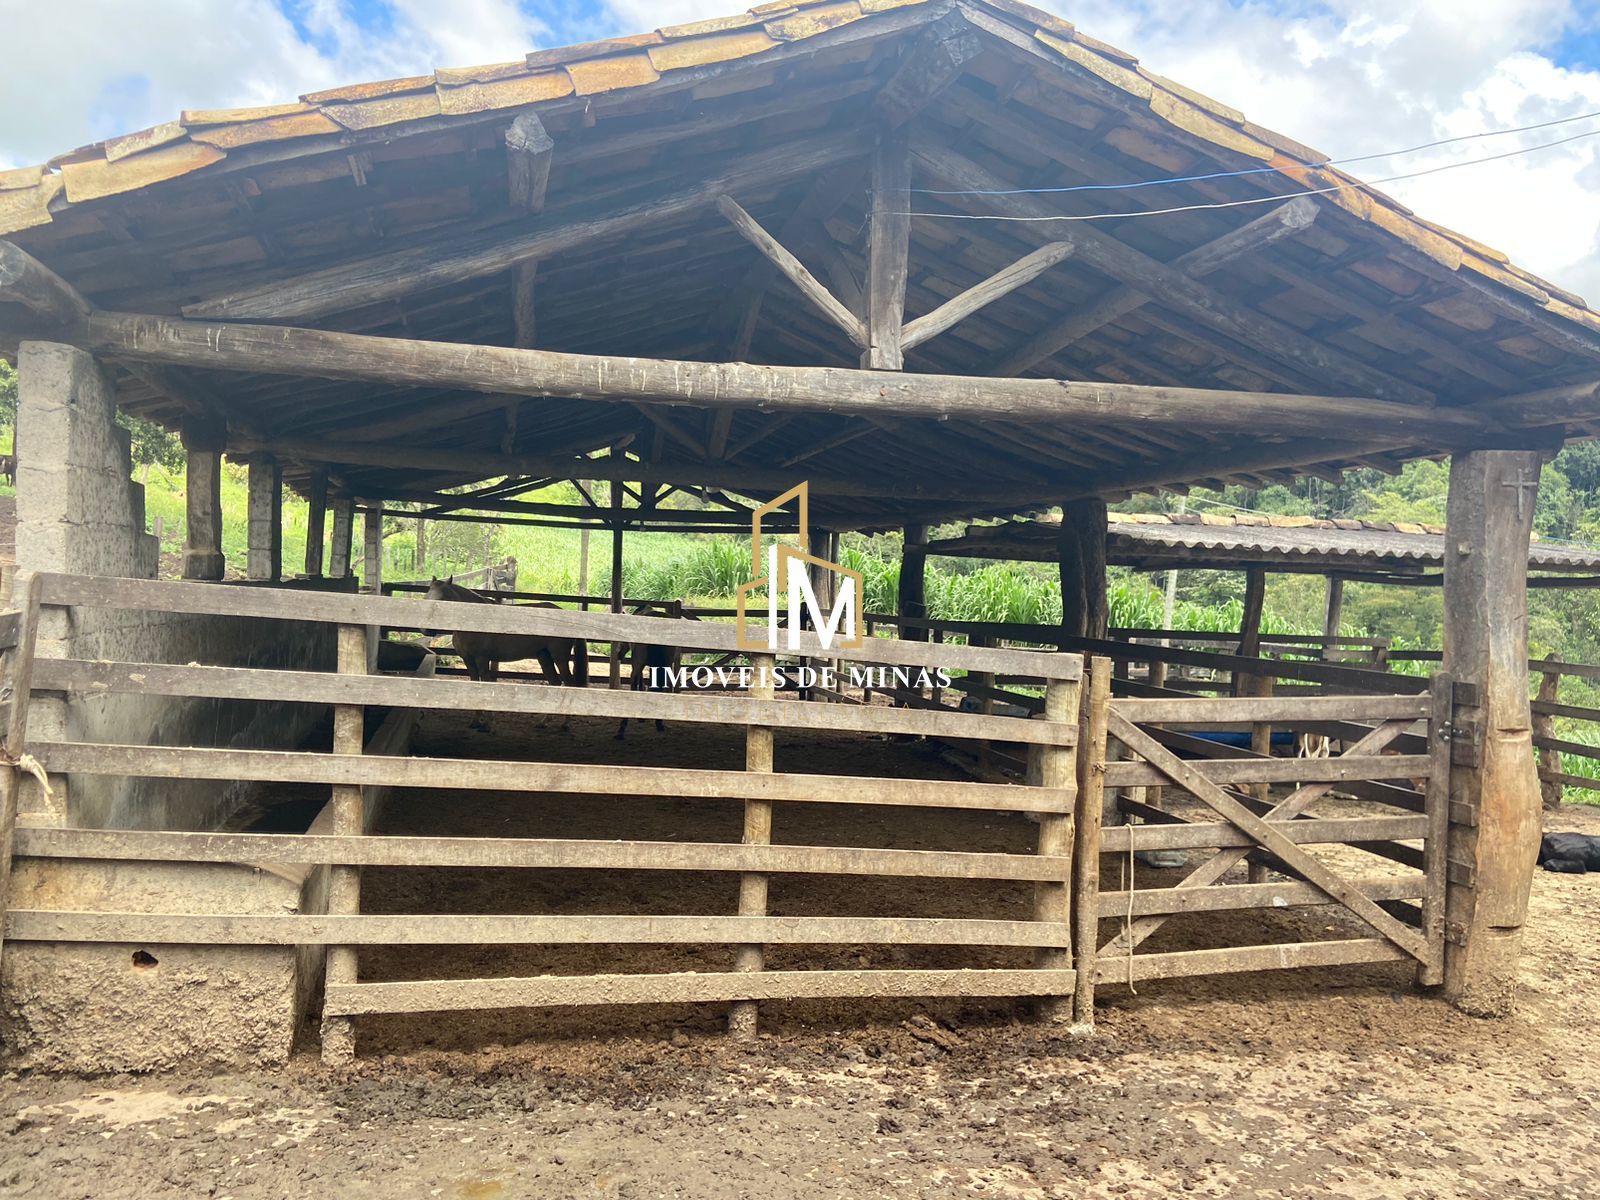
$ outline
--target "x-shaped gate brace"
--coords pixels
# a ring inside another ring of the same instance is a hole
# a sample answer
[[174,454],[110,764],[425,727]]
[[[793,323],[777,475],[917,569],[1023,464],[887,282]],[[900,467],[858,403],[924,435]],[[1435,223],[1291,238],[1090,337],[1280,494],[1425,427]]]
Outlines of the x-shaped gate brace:
[[[1261,817],[1117,711],[1114,704],[1108,715],[1108,733],[1276,857],[1287,866],[1421,963],[1429,963],[1431,955],[1425,936],[1392,915],[1281,832],[1276,826],[1295,819],[1311,804],[1338,786],[1334,781],[1302,785]],[[1253,848],[1223,848],[1177,884],[1177,889],[1211,886],[1251,854]],[[1098,952],[1102,956],[1128,953],[1170,919],[1170,914],[1138,918]],[[1409,719],[1384,722],[1346,751],[1351,756],[1379,753],[1413,725]]]

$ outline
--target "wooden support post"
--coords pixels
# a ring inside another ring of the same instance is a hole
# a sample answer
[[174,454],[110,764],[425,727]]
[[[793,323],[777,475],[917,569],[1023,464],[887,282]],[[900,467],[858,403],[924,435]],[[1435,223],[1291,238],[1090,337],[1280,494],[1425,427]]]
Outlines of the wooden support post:
[[252,454],[249,459],[247,519],[248,556],[247,561],[247,577],[252,580],[275,581],[282,577],[282,470],[276,458],[268,454]]
[[[579,531],[579,563],[578,594],[583,597],[587,597],[589,590],[589,568],[590,530],[587,526]],[[588,601],[585,599],[580,602],[580,611],[588,611]]]
[[1087,610],[1084,563],[1082,557],[1082,543],[1075,530],[1070,529],[1064,522],[1058,534],[1057,547],[1060,592],[1062,606],[1061,625],[1063,636],[1069,638],[1080,638],[1086,636],[1087,624]]
[[418,517],[416,523],[414,558],[414,573],[417,578],[421,578],[429,574],[427,564],[427,522],[425,518]]
[[186,530],[182,577],[191,580],[221,580],[226,570],[222,547],[221,474],[223,452],[227,441],[226,429],[213,421],[188,419],[183,422],[182,438],[187,454],[185,486],[186,510]]
[[376,595],[382,595],[383,512],[381,506],[365,510],[363,529],[363,558],[362,591]]
[[[621,481],[613,481],[610,485],[610,504],[612,515],[611,579],[610,584],[610,612],[622,613],[623,589],[623,528],[621,515],[623,507],[624,492]],[[620,688],[622,656],[625,648],[622,642],[614,642],[610,645],[608,686],[612,689]],[[613,450],[613,458],[618,453]]]
[[1444,571],[1444,669],[1469,689],[1475,705],[1458,704],[1453,722],[1445,992],[1463,1010],[1481,1016],[1508,1016],[1514,1005],[1518,957],[1542,823],[1528,700],[1526,568],[1541,462],[1539,451],[1482,450],[1456,454],[1451,464]]
[[[1254,566],[1247,569],[1239,643],[1236,651],[1239,656],[1254,658],[1260,656],[1261,648],[1260,634],[1264,608],[1266,573],[1264,567]],[[1231,691],[1235,697],[1254,695],[1253,678],[1246,674],[1236,673],[1232,681]]]
[[[1342,611],[1345,581],[1341,575],[1329,574],[1327,578],[1324,636],[1328,639],[1338,638],[1342,626]],[[1332,646],[1324,645],[1322,658],[1327,659],[1333,656]]]
[[[539,213],[544,207],[554,144],[537,115],[526,111],[515,119],[506,133],[509,200],[512,207],[524,213]],[[534,298],[538,259],[530,258],[516,263],[511,269],[512,283],[513,343],[517,347],[531,348],[536,345]],[[514,407],[508,416],[508,422],[515,422]]]
[[1430,952],[1430,961],[1418,967],[1419,986],[1433,987],[1443,982],[1446,951],[1446,903],[1448,880],[1449,813],[1454,710],[1454,680],[1447,672],[1434,674],[1431,686],[1431,709],[1429,721],[1429,751],[1433,760],[1425,794],[1427,833],[1424,843],[1425,892],[1422,904],[1422,927]]
[[[922,620],[927,618],[926,589],[926,564],[927,526],[919,524],[903,527],[903,549],[897,585],[898,615],[903,618]],[[901,640],[928,641],[928,631],[924,628],[909,628],[903,625],[899,628]]]
[[[1545,811],[1559,811],[1563,797],[1563,785],[1555,776],[1562,774],[1562,762],[1560,750],[1548,746],[1540,747],[1539,742],[1547,742],[1555,736],[1555,718],[1549,714],[1534,712],[1531,717],[1531,729],[1537,752],[1537,764],[1540,775],[1542,806]],[[1557,670],[1547,668],[1540,671],[1540,682],[1535,699],[1542,704],[1558,703],[1561,673]],[[1548,661],[1556,661],[1557,655],[1551,654]]]
[[1098,907],[1108,713],[1110,701],[1111,660],[1101,657],[1088,662],[1086,705],[1078,754],[1078,791],[1073,846],[1073,961],[1076,972],[1073,1018],[1074,1026],[1085,1032],[1092,1031],[1094,1023],[1094,998],[1099,930]]
[[[1251,726],[1251,751],[1265,756],[1271,756],[1272,736],[1272,727],[1271,723],[1257,722]],[[1275,679],[1271,676],[1262,675],[1251,678],[1252,687],[1249,694],[1258,697],[1272,697],[1275,687]],[[1264,862],[1253,857],[1248,861],[1247,878],[1250,883],[1268,883],[1268,868]],[[1270,799],[1270,784],[1263,782],[1251,785],[1251,790],[1257,799],[1264,802]]]
[[3,963],[4,918],[8,907],[13,840],[23,773],[18,763],[26,751],[27,718],[31,701],[34,655],[39,615],[40,579],[33,571],[17,571],[11,581],[11,609],[17,616],[15,627],[16,644],[5,651],[0,694],[7,698],[3,744],[0,748],[0,967]]
[[[769,845],[772,837],[772,802],[748,798],[744,803],[743,845]],[[738,915],[742,917],[761,917],[768,914],[768,876],[763,873],[746,872],[740,875]],[[774,769],[774,748],[772,727],[747,726],[746,771],[771,774]],[[750,696],[758,700],[772,700],[775,694],[773,675],[775,656],[757,653],[749,656],[753,674]],[[751,1040],[757,1035],[758,1007],[755,1001],[737,1001],[730,1006],[729,1033],[740,1040]],[[765,962],[761,945],[739,945],[735,951],[734,970],[740,972],[761,971]]]
[[[1060,928],[1061,946],[1036,950],[1035,965],[1042,969],[1062,969],[1071,966],[1071,882],[1070,878],[1035,884],[1034,919]],[[1058,746],[1035,746],[1031,755],[1037,763],[1037,784],[1043,787],[1077,790],[1074,748]],[[1074,849],[1074,822],[1070,813],[1040,814],[1037,849],[1038,855],[1070,858]],[[1068,725],[1077,723],[1081,681],[1048,680],[1045,689],[1043,719]],[[1064,1021],[1071,1017],[1072,1000],[1064,996],[1042,999],[1039,1012],[1045,1020]]]
[[911,164],[908,140],[904,129],[894,130],[881,129],[873,160],[868,228],[866,299],[867,306],[866,333],[868,343],[860,361],[863,368],[900,371],[903,367],[902,332],[909,257]]
[[[365,832],[364,794],[361,785],[335,785],[332,789],[332,825],[329,832],[337,836],[358,836]],[[354,1025],[351,1017],[324,1016],[321,1028],[323,1064],[332,1066],[346,1065],[355,1059]],[[354,915],[360,912],[360,869],[351,865],[330,867],[328,902],[329,915]],[[364,747],[364,713],[360,705],[335,705],[332,753],[340,755],[360,755]],[[342,625],[338,627],[337,662],[339,674],[368,674],[368,631],[361,625]],[[325,973],[328,990],[358,981],[357,951],[353,946],[328,946]]]
[[329,573],[331,578],[340,579],[351,577],[352,569],[354,510],[353,500],[348,497],[336,497],[332,503],[332,528],[329,558]]
[[[1075,556],[1076,592],[1081,610],[1073,617],[1072,627],[1082,629],[1081,637],[1104,638],[1109,624],[1106,545],[1107,531],[1107,504],[1099,498],[1089,497],[1063,505],[1062,536],[1072,538],[1078,543]],[[1063,585],[1064,624],[1066,620],[1065,601],[1065,575]],[[1063,557],[1064,570],[1068,559]]]
[[313,578],[322,576],[324,569],[325,532],[328,489],[328,477],[326,469],[318,469],[312,472],[308,492],[308,511],[305,556],[305,574]]

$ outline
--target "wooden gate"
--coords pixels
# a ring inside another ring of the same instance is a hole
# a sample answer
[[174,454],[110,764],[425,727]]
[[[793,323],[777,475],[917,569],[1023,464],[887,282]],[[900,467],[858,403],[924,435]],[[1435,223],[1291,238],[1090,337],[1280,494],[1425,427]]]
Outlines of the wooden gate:
[[[1435,676],[1425,694],[1215,698],[1112,698],[1109,661],[1097,658],[1091,670],[1078,825],[1078,968],[1081,979],[1107,983],[1287,967],[1412,960],[1422,984],[1437,984],[1442,977],[1452,687],[1448,676]],[[1138,953],[1139,946],[1173,919],[1186,914],[1277,910],[1304,905],[1334,905],[1365,927],[1358,935],[1327,940],[1282,940],[1282,925],[1273,926],[1277,940],[1262,944]],[[1207,740],[1203,731],[1257,731],[1274,727],[1332,729],[1343,752],[1313,757],[1278,757]],[[1136,888],[1138,851],[1215,851],[1174,882]],[[1386,872],[1356,875],[1345,862],[1362,856],[1339,853],[1335,864],[1309,847],[1338,845],[1378,857]],[[1315,816],[1310,808],[1336,793],[1361,799],[1361,815]],[[1124,878],[1116,891],[1100,888],[1101,855],[1109,855]],[[1103,824],[1107,811],[1143,820],[1143,824]],[[1188,816],[1175,813],[1171,794],[1187,796]],[[1149,803],[1149,789],[1165,789],[1167,804]],[[1248,863],[1248,882],[1230,881],[1228,875]],[[1080,1002],[1079,1019],[1093,1019]]]
[[[330,705],[335,715],[333,751],[34,742],[26,748],[47,773],[324,784],[332,787],[332,830],[316,835],[52,828],[18,829],[16,854],[43,859],[310,864],[331,869],[328,912],[273,915],[16,909],[7,912],[5,939],[153,944],[328,946],[323,1053],[335,1061],[353,1054],[352,1018],[362,1014],[648,1002],[731,1002],[734,1029],[751,1033],[759,1000],[822,997],[979,996],[1066,997],[1074,991],[1069,914],[1080,656],[872,639],[862,648],[825,657],[882,666],[1023,675],[1044,680],[1043,712],[1035,718],[801,701],[774,696],[771,676],[754,675],[745,693],[676,695],[370,674],[370,641],[378,627],[535,634],[614,643],[649,643],[724,656],[737,651],[731,624],[258,587],[51,575],[31,580],[27,594],[44,605],[324,623],[338,629],[337,672],[42,658],[33,663],[32,689],[75,695],[127,693]],[[369,706],[709,723],[745,729],[745,771],[571,763],[375,756],[363,753],[363,709]],[[740,878],[737,911],[691,915],[380,915],[361,912],[358,870],[374,865],[728,872]],[[621,796],[736,800],[745,808],[741,843],[378,836],[363,833],[365,793],[379,787],[576,793],[599,803]],[[729,970],[698,973],[578,975],[368,982],[357,972],[357,948],[373,944],[726,944]],[[1001,741],[1031,747],[1038,786],[780,772],[773,767],[774,727]],[[1030,919],[1005,920],[894,916],[774,917],[767,909],[767,877],[790,873],[1023,881],[1036,891]],[[1035,854],[771,844],[774,803],[883,806],[910,828],[917,810],[934,808],[1033,813],[1040,823]],[[762,946],[776,943],[1012,947],[1031,953],[1033,967],[763,971]],[[795,655],[816,658],[824,648],[808,633]],[[756,654],[752,664],[770,668],[777,656]]]

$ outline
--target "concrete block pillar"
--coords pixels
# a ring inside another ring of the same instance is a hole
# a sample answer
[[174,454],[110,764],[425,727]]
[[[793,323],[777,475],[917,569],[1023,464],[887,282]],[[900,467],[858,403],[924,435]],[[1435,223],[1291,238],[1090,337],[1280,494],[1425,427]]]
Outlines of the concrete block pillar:
[[354,503],[350,497],[337,497],[331,502],[332,524],[329,557],[329,577],[337,579],[348,578],[352,572],[352,552],[354,521]]
[[372,594],[382,595],[383,514],[381,508],[366,509],[363,515],[363,571],[362,590]]
[[281,577],[282,557],[282,469],[273,455],[257,454],[249,458],[248,495],[248,552],[247,575],[252,580],[275,581]]
[[1455,455],[1451,464],[1444,571],[1444,668],[1456,679],[1457,701],[1452,737],[1445,974],[1445,994],[1465,1011],[1482,1016],[1505,1016],[1513,1008],[1518,958],[1541,830],[1541,802],[1532,743],[1528,682],[1526,566],[1542,459],[1538,450],[1484,450]]
[[226,441],[226,428],[216,421],[192,418],[185,420],[182,429],[182,440],[187,453],[186,484],[186,533],[182,576],[189,580],[222,580],[226,564],[222,549],[221,467]]

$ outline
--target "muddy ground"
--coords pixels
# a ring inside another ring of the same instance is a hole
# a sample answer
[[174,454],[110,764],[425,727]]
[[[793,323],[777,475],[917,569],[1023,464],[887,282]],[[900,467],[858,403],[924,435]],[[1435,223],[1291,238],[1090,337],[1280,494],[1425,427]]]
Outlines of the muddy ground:
[[[720,1013],[691,1007],[372,1019],[359,1026],[361,1060],[350,1071],[323,1071],[312,1044],[287,1072],[82,1080],[8,1076],[0,1084],[0,1195],[55,1197],[504,1197],[1105,1196],[1588,1197],[1600,1190],[1600,1096],[1590,1020],[1600,996],[1600,877],[1537,875],[1519,1013],[1507,1022],[1478,1022],[1418,993],[1401,964],[1103,988],[1096,1037],[1076,1041],[1001,1004],[763,1005],[763,1037],[744,1048],[719,1036]],[[716,877],[541,878],[510,873],[372,871],[363,886],[370,911],[729,911],[729,880]],[[385,831],[706,838],[737,837],[736,807],[626,804],[598,812],[518,795],[416,792],[396,798]],[[376,951],[362,958],[363,979],[602,969],[723,969],[723,948]],[[795,805],[779,809],[778,840],[1021,850],[1034,834],[1024,817],[972,816],[890,823],[876,810]],[[974,894],[913,880],[840,891],[806,878],[773,884],[773,911],[1011,915],[1028,897],[1001,887]],[[888,743],[852,747],[802,735],[780,735],[777,769],[945,774],[949,769],[924,747]],[[428,727],[421,752],[507,756],[544,742],[585,758],[615,731],[595,724],[558,739],[546,725],[473,732],[464,721]],[[738,767],[736,737],[668,738],[636,726],[619,760]],[[1003,965],[957,950],[876,952],[867,947],[788,951],[782,965]],[[1234,918],[1149,943],[1153,949],[1266,940]],[[1600,833],[1600,810],[1571,808],[1550,825]],[[1289,917],[1303,934],[1348,935],[1310,910]]]

